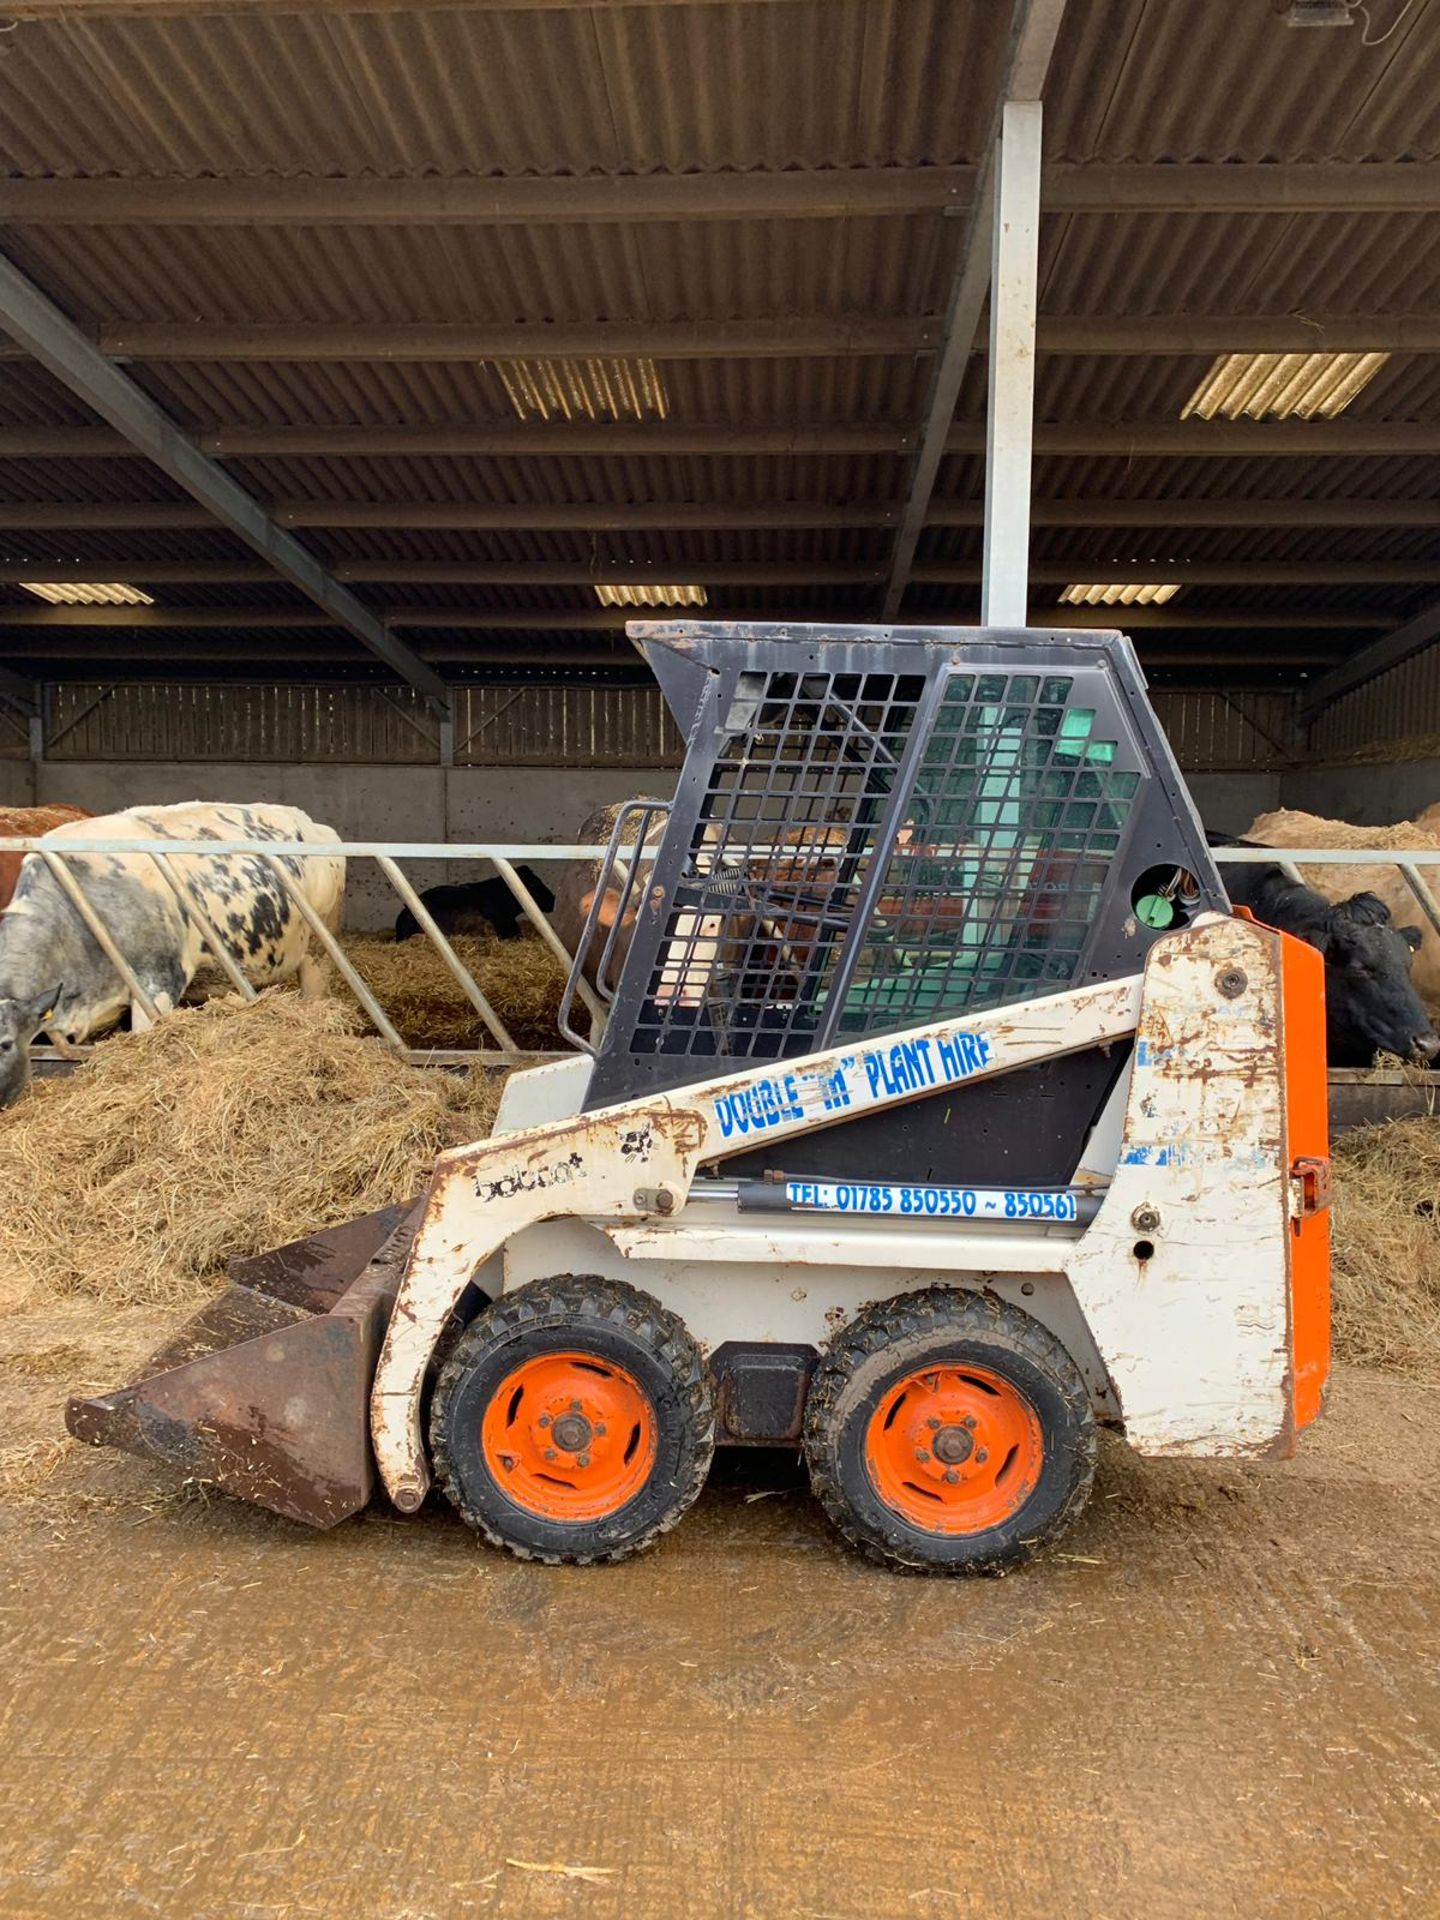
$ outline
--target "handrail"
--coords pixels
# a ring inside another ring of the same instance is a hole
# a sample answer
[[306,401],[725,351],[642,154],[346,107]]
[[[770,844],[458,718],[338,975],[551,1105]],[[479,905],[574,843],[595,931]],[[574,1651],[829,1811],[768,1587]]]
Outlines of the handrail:
[[[513,862],[556,862],[603,857],[604,848],[543,843],[420,843],[341,841],[139,839],[96,835],[44,835],[4,840],[6,851],[41,858],[126,987],[133,1005],[148,1022],[157,1012],[122,951],[85,898],[69,865],[73,856],[118,855],[148,860],[159,870],[181,909],[194,923],[232,985],[250,1000],[255,992],[205,914],[186,895],[170,868],[173,862],[208,858],[257,857],[285,892],[384,1042],[406,1059],[423,1050],[409,1049],[373,991],[287,871],[286,860],[328,858],[373,860],[483,1022],[506,1062],[554,1058],[553,1050],[530,1053],[516,1047],[504,1022],[435,922],[397,862],[404,859],[447,863],[488,859],[549,951],[568,968],[572,957],[535,902]],[[583,981],[579,989],[596,1022],[603,1020],[602,1008]],[[497,1051],[475,1048],[471,1057],[485,1062],[497,1059]]]
[[499,859],[515,862],[602,859],[607,848],[602,844],[399,842],[353,841],[211,840],[200,842],[174,839],[109,838],[68,834],[59,841],[48,836],[4,838],[4,851],[26,853],[60,850],[64,852],[213,855],[267,854],[277,856],[396,858],[433,861]]
[[1213,847],[1209,850],[1218,864],[1243,863],[1255,864],[1307,862],[1312,864],[1365,865],[1383,864],[1429,866],[1440,865],[1440,850],[1404,849],[1385,847],[1372,849],[1349,847],[1343,849],[1306,847],[1245,845],[1233,847]]

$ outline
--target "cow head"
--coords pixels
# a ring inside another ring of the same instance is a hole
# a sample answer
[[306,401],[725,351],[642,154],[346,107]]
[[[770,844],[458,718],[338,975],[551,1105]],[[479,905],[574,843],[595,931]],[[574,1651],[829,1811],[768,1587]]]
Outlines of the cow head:
[[10,1105],[21,1095],[30,1080],[30,1048],[35,1037],[53,1016],[64,988],[57,984],[52,990],[29,999],[0,998],[0,1109]]
[[1367,1065],[1378,1050],[1427,1061],[1440,1047],[1440,1039],[1410,979],[1411,964],[1422,940],[1417,926],[1394,927],[1386,904],[1373,893],[1361,893],[1333,905],[1327,914],[1325,937],[1327,1019],[1333,1063]]

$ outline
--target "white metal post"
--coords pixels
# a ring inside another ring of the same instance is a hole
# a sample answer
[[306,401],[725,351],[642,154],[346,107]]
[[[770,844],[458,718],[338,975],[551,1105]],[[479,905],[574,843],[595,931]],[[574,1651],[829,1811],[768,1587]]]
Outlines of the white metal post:
[[1043,108],[1039,100],[1009,101],[1004,106],[997,149],[991,279],[982,619],[986,626],[1023,627],[1027,621],[1038,243]]

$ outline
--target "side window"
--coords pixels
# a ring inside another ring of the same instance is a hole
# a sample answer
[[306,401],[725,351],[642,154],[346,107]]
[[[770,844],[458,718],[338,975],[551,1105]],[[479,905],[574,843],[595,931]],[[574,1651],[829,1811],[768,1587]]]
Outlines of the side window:
[[1014,1002],[1061,989],[1074,979],[1141,779],[1125,744],[1097,722],[1104,691],[1098,676],[997,675],[952,674],[888,860],[878,908],[845,999],[839,1030],[851,1034],[899,1028],[964,1010]]

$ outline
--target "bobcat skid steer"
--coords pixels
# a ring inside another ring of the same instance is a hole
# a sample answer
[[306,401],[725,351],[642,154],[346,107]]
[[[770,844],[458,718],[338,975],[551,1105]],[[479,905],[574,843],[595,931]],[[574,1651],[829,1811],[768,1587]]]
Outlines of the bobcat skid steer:
[[676,624],[632,625],[687,741],[674,801],[640,802],[617,822],[575,971],[616,980],[597,1049],[510,1078],[495,1138],[442,1156],[423,1200],[234,1267],[232,1286],[127,1388],[69,1406],[72,1433],[161,1458],[284,1515],[329,1526],[371,1499],[376,1472],[397,1509],[415,1511],[434,1484],[489,1542],[543,1561],[617,1561],[672,1527],[699,1493],[717,1443],[800,1446],[821,1503],[848,1539],[886,1561],[937,1572],[1002,1570],[1060,1534],[1088,1497],[1100,1425],[1148,1455],[1284,1456],[1320,1409],[1328,1365],[1328,1189],[1322,965],[1319,954],[1230,911],[1130,646],[1119,634]]

